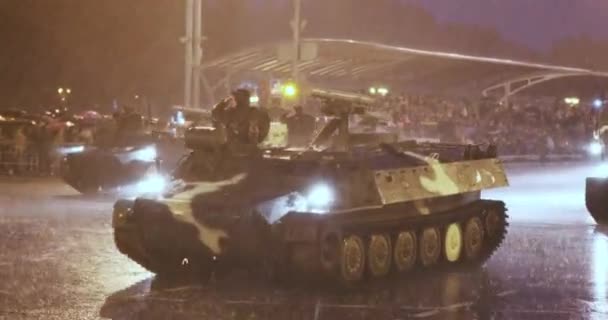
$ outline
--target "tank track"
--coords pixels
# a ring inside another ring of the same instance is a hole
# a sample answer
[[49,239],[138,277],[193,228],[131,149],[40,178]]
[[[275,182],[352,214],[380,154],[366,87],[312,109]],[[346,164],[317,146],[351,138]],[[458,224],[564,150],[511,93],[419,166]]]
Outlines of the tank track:
[[507,213],[508,210],[503,202],[496,202],[495,205],[496,205],[495,209],[498,214],[500,218],[497,233],[493,237],[489,238],[484,250],[478,259],[477,264],[482,264],[489,260],[502,244],[508,232],[508,225],[509,227],[508,219],[509,217]]
[[[344,225],[338,228],[334,226],[334,230],[338,229],[342,243],[354,235],[361,239],[366,250],[365,255],[366,264],[363,278],[356,281],[345,281],[337,261],[333,266],[325,267],[323,271],[331,280],[337,280],[343,285],[351,286],[355,283],[364,282],[368,280],[392,277],[398,274],[405,276],[414,272],[419,272],[428,269],[455,270],[483,265],[496,251],[505,239],[508,229],[508,220],[507,209],[502,201],[479,200],[476,205],[447,213],[422,216],[416,219],[407,219],[400,222],[392,222],[388,228],[386,224],[376,226],[367,224],[363,227],[359,225],[355,226]],[[372,275],[367,260],[372,237],[382,233],[390,237],[391,251],[393,255],[397,236],[404,230],[412,231],[416,237],[416,250],[415,264],[408,270],[397,270],[394,255],[390,263],[390,272],[383,276]],[[483,223],[483,240],[481,248],[473,259],[465,256],[464,241],[464,226],[462,233],[462,238],[463,245],[460,256],[455,262],[447,261],[444,244],[447,227],[452,224],[465,225],[473,218],[479,218]],[[436,227],[440,235],[440,257],[431,265],[425,265],[421,263],[419,243],[423,230]],[[311,254],[311,248],[301,248],[300,251],[308,251],[307,260],[316,255],[321,256],[322,252]],[[492,230],[488,229],[487,221],[490,214],[494,219]],[[301,256],[306,254],[302,252],[290,252],[290,256]],[[287,273],[299,273],[292,268],[288,268]],[[334,253],[341,254],[346,249],[342,248]],[[293,265],[293,261],[287,262]]]

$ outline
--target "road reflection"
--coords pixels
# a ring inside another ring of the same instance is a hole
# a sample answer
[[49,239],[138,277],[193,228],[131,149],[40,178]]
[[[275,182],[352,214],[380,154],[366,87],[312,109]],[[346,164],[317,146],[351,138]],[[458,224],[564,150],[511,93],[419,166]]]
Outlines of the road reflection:
[[325,288],[318,286],[306,288],[299,286],[291,288],[273,286],[260,281],[253,281],[246,278],[217,281],[208,285],[178,284],[159,284],[160,280],[152,278],[137,283],[108,297],[100,311],[100,316],[112,319],[305,319],[405,319],[413,318],[428,319],[459,319],[486,318],[491,315],[495,302],[505,297],[505,288],[498,279],[491,280],[487,272],[483,268],[458,272],[439,272],[415,274],[411,277],[375,283],[348,291]]
[[606,319],[606,315],[608,314],[608,228],[602,227],[597,227],[593,237],[592,246],[591,250],[592,254],[592,258],[591,271],[593,287],[593,295],[594,301],[591,306],[591,319]]

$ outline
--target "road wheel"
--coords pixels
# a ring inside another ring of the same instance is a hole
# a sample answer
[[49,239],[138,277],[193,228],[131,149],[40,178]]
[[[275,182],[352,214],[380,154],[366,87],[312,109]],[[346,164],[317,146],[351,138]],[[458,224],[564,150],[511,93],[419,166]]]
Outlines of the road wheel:
[[319,246],[320,261],[322,268],[327,272],[331,273],[335,273],[338,269],[340,264],[340,252],[342,239],[342,235],[338,228],[333,228],[327,227],[323,229],[320,239]]
[[482,220],[478,217],[473,217],[467,221],[464,232],[464,246],[466,258],[469,260],[475,260],[480,256],[483,246],[484,237]]
[[441,250],[441,238],[439,229],[435,228],[428,228],[424,229],[420,238],[420,244],[419,248],[420,260],[423,266],[428,267],[434,265],[438,262],[440,256]]
[[369,242],[368,253],[368,267],[370,272],[372,276],[377,277],[383,277],[389,273],[392,261],[392,250],[391,243],[389,235],[385,234],[380,234],[378,235],[372,235]]
[[362,280],[364,274],[366,257],[365,252],[365,247],[362,238],[356,235],[352,235],[342,240],[341,261],[341,279],[347,284],[351,284],[356,283]]
[[417,239],[415,233],[410,231],[405,231],[399,233],[395,241],[394,250],[394,259],[396,268],[400,272],[405,272],[411,270],[414,266],[416,261],[417,251]]
[[447,261],[451,262],[455,262],[459,260],[461,255],[463,243],[462,232],[460,225],[458,223],[454,223],[449,225],[446,229],[445,233],[444,246],[444,253]]

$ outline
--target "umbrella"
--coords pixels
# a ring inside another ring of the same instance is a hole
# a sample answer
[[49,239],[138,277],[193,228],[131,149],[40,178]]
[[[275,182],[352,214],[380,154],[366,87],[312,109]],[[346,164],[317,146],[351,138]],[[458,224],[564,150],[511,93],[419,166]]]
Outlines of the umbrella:
[[102,117],[102,115],[98,113],[99,112],[93,110],[89,110],[82,113],[81,116],[86,120],[94,120],[101,119]]

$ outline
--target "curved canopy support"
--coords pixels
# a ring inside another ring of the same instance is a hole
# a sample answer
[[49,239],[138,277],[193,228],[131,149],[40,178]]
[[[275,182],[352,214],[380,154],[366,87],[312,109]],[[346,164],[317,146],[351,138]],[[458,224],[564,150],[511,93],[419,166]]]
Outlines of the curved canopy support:
[[591,74],[587,72],[554,72],[550,71],[548,72],[539,72],[510,79],[500,83],[490,86],[482,91],[482,96],[487,96],[493,92],[498,90],[502,91],[502,95],[499,101],[502,102],[506,101],[509,97],[514,95],[521,91],[544,82],[550,81],[555,79],[567,77],[582,76],[587,76]]
[[[515,60],[418,49],[371,42],[343,39],[310,38],[301,40],[301,56],[297,66],[301,77],[311,82],[330,80],[353,80],[369,84],[381,82],[404,88],[431,90],[441,92],[468,90],[475,94],[486,94],[503,89],[502,100],[529,87],[558,78],[577,76],[591,76],[608,78],[608,71],[596,70]],[[271,76],[288,78],[291,76],[293,47],[291,41],[283,41],[253,47],[207,61],[201,65],[200,71],[217,71],[213,74],[255,74],[265,77]]]

